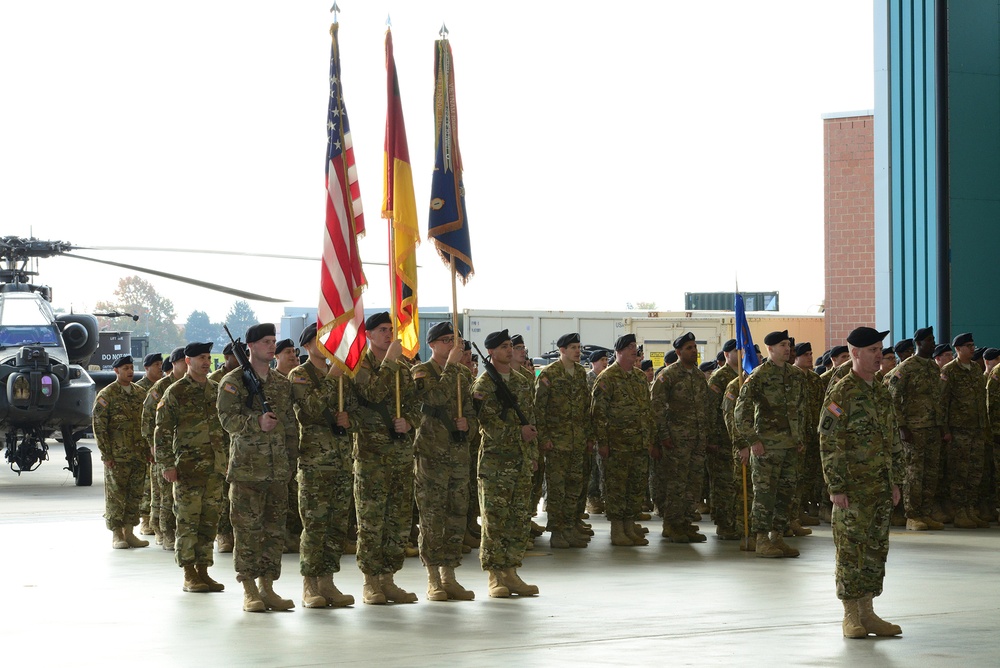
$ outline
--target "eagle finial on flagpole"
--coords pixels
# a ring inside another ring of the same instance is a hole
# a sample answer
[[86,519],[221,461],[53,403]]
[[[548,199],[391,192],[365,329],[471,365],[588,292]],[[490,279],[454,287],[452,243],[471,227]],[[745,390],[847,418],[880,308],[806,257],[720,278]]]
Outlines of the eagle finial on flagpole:
[[440,30],[439,31],[439,35],[440,35],[442,39],[447,39],[449,32],[444,22],[443,22]]
[[334,24],[338,22],[337,14],[341,11],[335,1],[330,9],[330,13],[334,14],[333,20]]

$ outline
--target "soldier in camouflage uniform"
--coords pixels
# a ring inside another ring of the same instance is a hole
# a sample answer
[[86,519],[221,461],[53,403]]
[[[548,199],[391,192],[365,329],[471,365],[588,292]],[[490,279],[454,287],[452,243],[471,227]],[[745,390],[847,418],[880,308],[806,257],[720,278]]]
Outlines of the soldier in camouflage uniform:
[[999,470],[1000,450],[997,442],[1000,438],[1000,363],[1000,349],[990,347],[984,354],[984,360],[987,365],[987,408],[992,437],[992,441],[988,444],[984,474],[984,479],[988,478],[988,486],[983,489],[983,499],[986,503],[983,511],[988,511],[987,516],[980,514],[985,520],[996,521],[997,517],[997,503],[1000,496],[998,489],[1000,482],[996,476]]
[[[427,600],[472,600],[475,594],[458,583],[454,570],[461,565],[463,541],[466,532],[469,501],[469,431],[478,428],[478,421],[467,416],[473,413],[471,372],[460,362],[464,356],[464,346],[460,334],[456,337],[451,321],[442,321],[428,329],[427,342],[432,351],[431,360],[413,367],[412,375],[416,391],[415,401],[420,402],[421,417],[415,436],[414,488],[419,512],[419,543],[420,557],[428,572]],[[459,402],[462,412],[459,418]]]
[[586,370],[579,364],[580,352],[580,338],[578,333],[563,334],[556,343],[560,353],[559,359],[541,369],[536,382],[534,401],[539,447],[546,460],[545,469],[547,496],[548,527],[551,533],[550,544],[552,548],[587,548],[589,536],[578,532],[580,492],[584,484],[581,462],[585,453],[593,451],[594,437],[590,414],[590,398],[586,378]]
[[[821,520],[805,512],[809,504],[818,512],[822,491],[822,471],[819,455],[819,444],[818,435],[815,430],[808,427],[805,431],[805,451],[798,460],[797,484],[789,510],[789,527],[796,536],[812,534],[812,530],[802,526],[805,524],[818,525]],[[819,415],[822,408],[825,389],[819,375],[813,371],[813,355],[810,341],[795,344],[795,359],[794,366],[802,371],[806,395],[806,412],[805,425],[810,425]]]
[[[163,478],[162,469],[154,460],[151,470],[151,488],[152,524],[157,533],[157,543],[161,544],[164,550],[171,551],[175,550],[175,540],[176,520],[173,509],[173,486]],[[157,408],[167,388],[185,375],[187,369],[184,354],[184,348],[180,347],[173,350],[163,366],[168,367],[168,373],[154,384],[147,394],[143,402],[141,425],[141,431],[149,446],[151,459],[153,455],[154,435]]]
[[903,476],[902,450],[890,396],[883,385],[873,381],[881,360],[881,342],[888,332],[881,332],[862,326],[848,335],[853,372],[841,380],[827,393],[819,426],[824,477],[833,506],[833,536],[836,549],[836,579],[837,595],[844,605],[843,635],[849,638],[865,638],[870,632],[880,636],[892,636],[901,634],[899,626],[883,621],[873,611],[872,598],[882,593],[888,547],[889,519],[892,508],[900,499],[899,483]]
[[933,518],[939,471],[943,416],[941,405],[942,384],[940,370],[931,357],[935,344],[935,338],[931,326],[917,330],[912,338],[918,351],[889,372],[884,380],[893,402],[905,460],[905,478],[903,484],[903,496],[907,530],[943,529],[944,525]]
[[260,396],[254,396],[248,408],[249,391],[244,380],[244,369],[238,368],[224,376],[218,392],[218,407],[220,422],[231,438],[227,477],[230,483],[231,520],[234,528],[234,566],[244,590],[244,611],[290,610],[295,604],[273,592],[273,581],[280,577],[287,508],[287,486],[291,473],[290,464],[298,457],[298,424],[295,418],[291,388],[288,380],[270,369],[276,341],[274,324],[266,323],[251,326],[246,333],[250,365],[258,377],[271,410],[265,413]]
[[950,496],[955,509],[954,524],[956,528],[989,528],[988,520],[979,517],[976,511],[980,483],[983,470],[986,442],[992,439],[988,419],[986,396],[986,380],[978,365],[971,361],[976,348],[971,333],[962,333],[951,342],[957,357],[941,369],[943,408],[944,439],[949,443],[947,449],[947,465],[950,482]]
[[[317,328],[314,322],[303,330],[298,341],[310,356],[305,363],[291,370],[288,375],[294,398],[294,408],[299,426],[298,493],[298,507],[303,528],[299,550],[300,572],[303,577],[303,605],[308,608],[342,607],[354,604],[354,597],[340,592],[333,582],[333,574],[340,571],[341,557],[345,548],[353,487],[353,448],[348,411],[357,408],[349,388],[350,380],[338,364],[328,364],[316,341]],[[344,410],[340,410],[340,394],[343,390]]]
[[513,347],[507,330],[489,333],[484,342],[494,367],[515,399],[528,424],[522,425],[514,408],[501,403],[497,385],[487,372],[473,383],[472,392],[482,438],[477,469],[479,502],[482,514],[482,537],[480,554],[481,568],[489,574],[488,594],[492,597],[527,596],[539,594],[537,586],[525,583],[518,574],[530,533],[532,471],[538,467],[537,432],[534,423],[532,388],[525,377],[512,369]]
[[[140,509],[140,535],[153,535],[157,533],[150,524],[151,506],[151,492],[152,486],[151,477],[152,461],[147,464],[143,488],[143,494]],[[141,379],[134,384],[147,393],[151,389],[154,383],[163,377],[162,363],[163,358],[161,353],[150,353],[144,358],[143,363],[145,373]]]
[[708,440],[707,456],[710,487],[711,512],[717,526],[716,535],[723,540],[738,540],[740,535],[736,527],[735,511],[739,491],[734,473],[732,443],[726,427],[722,406],[729,383],[736,379],[739,354],[736,339],[730,339],[723,344],[722,358],[724,363],[712,373],[708,381],[709,419],[713,435]]
[[[228,481],[223,477],[223,492],[217,534],[217,545],[219,553],[231,553],[233,549],[233,529],[230,516],[230,486]],[[238,367],[239,363],[233,352],[233,342],[226,344],[223,350],[224,364],[209,374],[208,379],[220,384],[224,376]],[[227,452],[229,448],[230,438],[228,433],[223,429],[223,433]]]
[[737,492],[734,498],[733,513],[736,531],[740,537],[740,551],[756,552],[756,536],[749,533],[749,523],[744,520],[753,504],[753,488],[747,468],[750,462],[750,444],[743,442],[736,428],[735,417],[735,407],[742,385],[746,381],[747,374],[741,371],[740,376],[730,381],[726,388],[721,407],[727,434],[732,445],[731,451],[732,455],[733,476]]
[[115,381],[98,392],[93,410],[93,430],[105,469],[106,527],[113,532],[113,549],[148,546],[148,542],[135,536],[132,529],[139,523],[139,512],[146,466],[149,460],[149,450],[141,434],[140,423],[144,392],[131,382],[134,371],[132,356],[124,355],[114,362]]
[[[353,382],[358,403],[355,448],[355,482],[354,493],[358,519],[357,565],[364,575],[363,600],[367,604],[404,603],[417,602],[416,594],[404,591],[394,583],[393,574],[402,568],[406,543],[411,527],[413,498],[413,460],[412,425],[419,422],[412,378],[404,361],[401,343],[395,338],[389,314],[384,311],[365,320],[370,348],[366,353]],[[396,378],[400,389],[399,401],[401,416],[396,414]]]
[[601,373],[594,385],[591,410],[599,453],[604,463],[604,490],[606,515],[611,522],[611,544],[618,546],[647,545],[648,541],[636,531],[633,524],[642,511],[642,503],[646,495],[648,457],[659,455],[659,451],[652,446],[655,427],[650,400],[650,392],[644,374],[634,367],[638,352],[634,334],[626,334],[615,342],[615,362]]
[[213,563],[213,549],[222,499],[222,483],[228,459],[228,453],[217,411],[218,384],[208,380],[208,373],[211,368],[211,343],[195,343],[185,346],[186,376],[168,387],[157,407],[154,437],[155,455],[165,480],[173,484],[174,510],[176,518],[176,537],[175,560],[184,570],[183,590],[189,592],[223,591],[225,586],[208,576],[208,569]]
[[[476,428],[470,428],[468,435],[469,463],[469,473],[467,527],[464,542],[469,552],[480,545],[481,529],[478,520],[480,513],[478,498],[477,465],[478,453],[481,440],[481,435],[477,424]],[[469,371],[470,389],[472,383],[478,375],[478,355],[473,356],[471,342],[466,339],[463,343],[465,351],[461,362]]]
[[754,370],[742,387],[734,414],[741,445],[751,444],[751,470],[754,489],[754,500],[751,521],[756,540],[756,556],[766,558],[799,556],[799,551],[785,544],[782,537],[788,526],[787,514],[796,482],[796,458],[800,458],[804,450],[806,423],[806,395],[801,371],[787,364],[790,344],[787,331],[769,333],[764,341],[768,349],[768,359]]
[[830,363],[827,367],[827,370],[821,376],[826,392],[838,380],[846,376],[850,371],[851,367],[851,363],[848,346],[844,345],[833,346],[830,352]]
[[[302,522],[300,516],[298,504],[299,491],[296,474],[297,462],[289,462],[293,473],[288,486],[288,509],[286,519],[286,538],[284,552],[289,553],[298,553],[302,529]],[[291,370],[299,366],[297,349],[292,339],[288,338],[276,342],[275,365],[274,370],[287,378]]]
[[[526,346],[522,334],[513,334],[511,338],[513,349],[513,356],[511,362],[511,370],[525,378],[534,390],[536,378],[533,369],[529,365]],[[537,514],[539,503],[544,494],[545,466],[545,459],[541,456],[537,463],[537,468],[533,471],[530,503],[531,511],[533,516]],[[526,548],[531,549],[533,545],[533,537],[542,535],[546,529],[531,521],[531,531]]]
[[[592,452],[585,453],[584,477],[585,485],[581,505],[585,503],[581,509],[591,514],[605,512],[602,487],[603,483],[603,461],[595,447]],[[597,377],[608,365],[608,351],[600,350],[592,353],[590,357],[591,369],[587,372],[588,392],[588,397],[592,397],[593,390]]]
[[715,422],[711,419],[708,386],[697,364],[698,347],[693,333],[688,332],[674,340],[673,346],[678,355],[678,362],[668,367],[651,385],[651,404],[658,431],[653,444],[658,451],[653,457],[662,497],[654,499],[663,516],[663,536],[676,543],[704,542],[706,538],[693,523],[696,503],[701,497],[706,453],[709,437],[715,437]]

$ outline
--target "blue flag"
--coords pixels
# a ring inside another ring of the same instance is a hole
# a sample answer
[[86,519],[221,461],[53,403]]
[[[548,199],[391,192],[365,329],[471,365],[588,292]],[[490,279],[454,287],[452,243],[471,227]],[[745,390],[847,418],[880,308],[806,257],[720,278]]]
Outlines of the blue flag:
[[748,375],[759,365],[760,361],[756,353],[749,326],[746,317],[744,301],[742,296],[738,291],[735,295],[735,307],[734,305],[737,348],[743,351],[743,369]]

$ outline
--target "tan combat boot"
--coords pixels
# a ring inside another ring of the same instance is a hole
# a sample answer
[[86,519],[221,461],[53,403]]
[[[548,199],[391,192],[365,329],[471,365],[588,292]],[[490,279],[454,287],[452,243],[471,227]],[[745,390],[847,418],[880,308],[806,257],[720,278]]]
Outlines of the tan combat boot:
[[820,520],[816,517],[812,516],[805,512],[800,512],[799,523],[803,526],[816,526],[820,524]]
[[343,554],[355,555],[357,551],[357,541],[352,541],[348,540],[345,544]]
[[550,547],[553,549],[569,549],[571,546],[569,542],[561,531],[553,530],[550,535]]
[[243,580],[244,596],[243,610],[247,612],[266,612],[267,608],[262,599],[256,584],[252,579]]
[[471,534],[467,529],[463,539],[463,544],[468,547],[474,549],[478,548],[480,545],[480,539]]
[[859,599],[851,599],[849,600],[842,600],[845,614],[842,624],[843,634],[845,638],[857,639],[866,638],[868,633],[865,626],[861,623],[859,612]]
[[123,527],[123,536],[129,548],[135,548],[146,547],[149,545],[149,541],[141,539],[134,535],[133,531],[133,527]]
[[437,566],[427,564],[426,568],[428,575],[427,600],[432,601],[447,601],[449,597],[442,584],[440,572]]
[[303,576],[303,592],[302,603],[305,608],[325,608],[327,605],[327,600],[320,594],[318,582],[316,577]]
[[911,531],[925,531],[929,529],[928,525],[920,518],[907,518],[906,523],[906,530]]
[[212,579],[208,574],[208,564],[196,564],[196,570],[201,580],[207,585],[210,592],[219,592],[224,591],[225,585]]
[[929,530],[943,530],[945,527],[943,523],[937,521],[930,516],[925,516],[918,519],[925,524]]
[[751,552],[756,552],[756,539],[755,535],[745,536],[741,536],[740,541],[740,551]]
[[539,591],[538,586],[525,583],[518,575],[516,569],[512,567],[501,571],[502,579],[503,583],[511,593],[520,596],[533,596],[538,595]]
[[207,593],[209,589],[208,585],[202,581],[197,572],[195,565],[191,564],[183,565],[184,580],[183,581],[183,591],[195,593]]
[[982,517],[974,507],[970,507],[966,509],[966,514],[969,519],[975,523],[977,528],[990,528],[990,522]]
[[234,539],[233,534],[219,534],[217,537],[217,549],[219,553],[232,553],[234,546]]
[[491,570],[488,574],[488,596],[504,598],[510,597],[511,593],[507,586],[503,582],[503,573],[499,570]]
[[289,610],[295,607],[293,601],[289,599],[284,599],[277,595],[273,590],[272,584],[273,582],[270,578],[260,577],[257,581],[261,599],[268,609],[282,611]]
[[388,602],[403,603],[414,603],[419,599],[415,593],[405,591],[394,583],[393,573],[386,573],[379,576],[379,580],[381,585],[381,590]]
[[632,544],[636,546],[645,546],[649,544],[649,541],[641,534],[636,532],[634,523],[629,520],[625,520],[623,523],[624,532],[627,538],[632,541]]
[[873,595],[869,593],[862,598],[857,600],[858,606],[860,624],[869,632],[881,637],[887,637],[901,635],[902,631],[900,626],[887,622],[876,615],[873,609]]
[[574,530],[563,532],[563,537],[568,543],[570,548],[587,548],[589,544],[590,538],[589,536],[582,534]]
[[601,501],[599,497],[588,497],[586,505],[586,509],[588,513],[593,514],[602,514],[604,511],[604,505]]
[[755,553],[757,557],[768,558],[780,558],[784,556],[783,552],[779,547],[774,546],[766,533],[759,533],[756,537],[756,546]]
[[696,543],[705,542],[708,537],[701,533],[698,526],[693,524],[688,524],[684,526],[684,530],[690,543]]
[[113,536],[112,545],[114,549],[128,549],[129,545],[125,538],[123,528],[112,529]]
[[798,557],[800,554],[799,550],[788,545],[783,540],[782,532],[772,531],[771,540],[771,546],[781,551],[783,557]]
[[140,531],[139,531],[141,535],[155,535],[154,531],[150,524],[150,519],[148,515],[144,515],[139,519],[141,519],[140,526]]
[[807,536],[813,533],[812,529],[802,526],[801,522],[797,520],[790,522],[789,527],[791,529],[793,536],[798,537]]
[[387,603],[387,599],[382,590],[379,576],[366,574],[364,575],[363,596],[363,600],[364,604],[383,605]]
[[975,521],[968,517],[966,509],[961,508],[956,511],[954,519],[954,525],[956,528],[967,529],[974,529],[978,527]]
[[335,607],[345,607],[354,605],[355,601],[353,595],[343,593],[334,585],[332,573],[316,577],[319,590],[319,594],[325,598],[328,606]]
[[611,541],[614,546],[634,546],[633,542],[625,533],[622,520],[611,519]]
[[676,543],[681,543],[686,544],[691,542],[691,539],[688,533],[686,525],[674,524],[670,524],[668,532],[670,541]]
[[474,592],[466,589],[457,581],[454,567],[444,566],[440,566],[440,572],[441,584],[447,595],[448,599],[455,600],[472,600],[476,597]]

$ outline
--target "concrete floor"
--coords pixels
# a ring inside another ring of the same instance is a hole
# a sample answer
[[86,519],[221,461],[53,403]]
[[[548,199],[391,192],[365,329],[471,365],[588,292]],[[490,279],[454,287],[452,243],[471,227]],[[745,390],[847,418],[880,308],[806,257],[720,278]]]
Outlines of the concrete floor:
[[[597,535],[588,550],[547,551],[547,538],[539,539],[520,572],[526,581],[539,585],[542,595],[533,599],[489,599],[475,552],[458,572],[461,582],[478,593],[476,601],[431,603],[424,600],[425,574],[417,559],[408,559],[396,582],[422,596],[417,604],[314,610],[302,609],[297,555],[286,555],[276,592],[297,601],[294,612],[254,614],[243,613],[241,592],[232,573],[232,555],[218,555],[213,574],[228,587],[220,594],[188,594],[181,591],[181,571],[160,547],[113,551],[103,521],[103,481],[97,471],[93,488],[78,488],[62,466],[62,446],[53,445],[51,462],[19,478],[6,468],[0,469],[1,656],[2,665],[70,665],[299,666],[384,664],[414,666],[686,665],[877,666],[1000,665],[999,529],[918,533],[893,531],[885,590],[875,609],[905,630],[901,638],[846,641],[841,634],[842,609],[834,594],[832,542],[828,525],[793,543],[803,552],[799,559],[764,560],[740,553],[733,541],[678,546],[661,541],[656,522],[649,522],[651,545],[640,548],[612,548],[608,524],[601,515],[592,519]],[[360,601],[361,576],[352,557],[345,557],[338,585]]]

